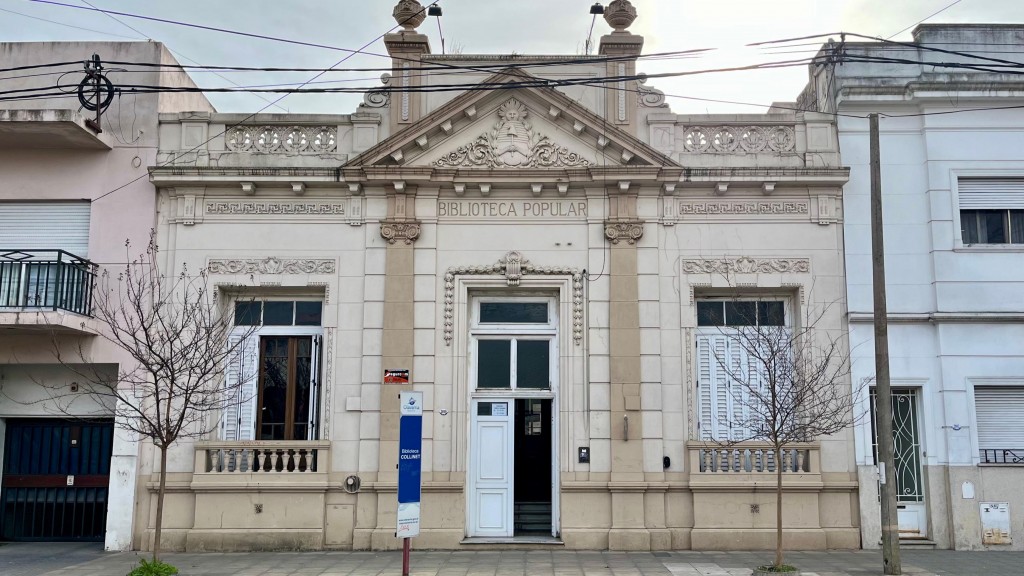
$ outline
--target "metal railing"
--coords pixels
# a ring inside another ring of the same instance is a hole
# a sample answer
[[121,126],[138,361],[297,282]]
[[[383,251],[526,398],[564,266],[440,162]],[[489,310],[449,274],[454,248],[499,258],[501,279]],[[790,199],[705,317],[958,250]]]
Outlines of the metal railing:
[[85,259],[62,250],[34,249],[0,249],[0,308],[65,310],[81,315],[90,316],[92,312],[92,299],[96,276],[96,265]]
[[1024,464],[1024,449],[980,449],[981,456],[980,461],[981,464]]

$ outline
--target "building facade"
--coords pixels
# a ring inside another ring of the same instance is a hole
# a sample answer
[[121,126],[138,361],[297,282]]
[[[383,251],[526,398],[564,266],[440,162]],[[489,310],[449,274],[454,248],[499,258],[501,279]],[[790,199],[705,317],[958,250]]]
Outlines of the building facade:
[[[0,101],[0,397],[0,459],[3,463],[0,487],[0,540],[74,539],[103,541],[109,550],[127,550],[132,544],[139,443],[115,428],[113,408],[94,401],[80,386],[83,374],[117,374],[130,360],[103,337],[102,325],[92,317],[92,302],[104,271],[116,274],[128,259],[127,239],[136,254],[144,250],[155,224],[156,194],[146,169],[156,161],[158,112],[212,109],[201,94],[118,95],[101,117],[101,133],[86,125],[95,115],[81,108],[77,98],[55,97],[49,88],[60,75],[74,83],[86,77],[82,64],[95,53],[110,61],[175,64],[162,44],[149,42],[89,43],[0,43],[0,58],[6,67],[43,66],[2,80],[8,90],[43,89],[42,94],[23,92],[27,99]],[[105,73],[112,82],[195,86],[185,73],[133,66]]]
[[[395,17],[406,29],[384,37],[394,71],[354,114],[235,116],[201,111],[160,115],[160,150],[149,174],[157,189],[158,235],[166,271],[206,268],[220,290],[234,302],[237,323],[258,326],[225,376],[245,383],[214,438],[178,446],[172,455],[163,533],[165,545],[188,550],[309,549],[387,549],[396,547],[399,390],[424,392],[421,548],[558,543],[577,549],[748,549],[774,546],[774,466],[784,465],[786,546],[803,549],[858,548],[860,505],[851,431],[770,454],[761,443],[722,446],[731,434],[715,424],[727,404],[706,368],[714,362],[708,345],[722,328],[698,325],[697,306],[763,306],[796,327],[810,310],[821,310],[820,333],[843,334],[846,329],[842,189],[847,180],[831,115],[813,113],[682,117],[671,112],[662,93],[635,79],[607,84],[601,78],[634,76],[644,39],[626,31],[636,11],[618,0],[605,13],[616,31],[602,38],[598,56],[437,55],[402,13],[416,2],[400,1]],[[134,543],[147,548],[153,526],[155,454],[142,448]],[[431,72],[456,66],[466,90],[443,90],[453,76]],[[409,383],[385,383],[385,375],[407,371]]]
[[[844,44],[844,55],[864,61],[816,69],[802,99],[807,108],[836,113],[843,161],[852,170],[845,194],[846,266],[855,382],[870,383],[874,374],[871,269],[869,138],[867,113],[880,113],[880,142],[890,354],[899,494],[899,530],[906,543],[957,549],[1024,549],[1024,500],[1019,489],[1024,481],[1024,334],[1024,254],[1024,154],[1021,149],[1024,116],[1019,109],[1024,95],[1019,77],[989,65],[1005,58],[1004,47],[1018,43],[1024,29],[1018,25],[920,25],[914,32],[915,45],[860,43]],[[856,435],[863,546],[879,546],[878,489],[871,420],[859,424]]]

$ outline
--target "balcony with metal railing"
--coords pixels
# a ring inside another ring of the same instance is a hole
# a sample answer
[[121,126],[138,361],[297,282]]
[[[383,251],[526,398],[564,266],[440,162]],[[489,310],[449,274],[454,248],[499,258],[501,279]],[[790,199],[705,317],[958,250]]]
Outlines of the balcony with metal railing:
[[[92,332],[81,328],[82,320],[92,315],[93,296],[97,267],[94,263],[63,250],[35,249],[12,249],[0,248],[0,328],[29,330],[45,328],[63,328],[75,331]],[[69,314],[80,318],[68,318]]]

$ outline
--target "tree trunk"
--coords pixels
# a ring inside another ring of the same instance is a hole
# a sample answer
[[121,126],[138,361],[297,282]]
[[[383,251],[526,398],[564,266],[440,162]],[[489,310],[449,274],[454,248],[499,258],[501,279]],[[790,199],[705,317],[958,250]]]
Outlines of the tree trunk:
[[777,502],[776,535],[776,543],[775,566],[778,567],[783,564],[783,489],[783,463],[784,459],[781,447],[776,447],[776,497]]
[[153,545],[153,562],[159,561],[161,546],[162,522],[167,472],[167,447],[163,445],[160,449],[160,461],[159,482],[158,497],[156,511],[156,518],[155,531]]

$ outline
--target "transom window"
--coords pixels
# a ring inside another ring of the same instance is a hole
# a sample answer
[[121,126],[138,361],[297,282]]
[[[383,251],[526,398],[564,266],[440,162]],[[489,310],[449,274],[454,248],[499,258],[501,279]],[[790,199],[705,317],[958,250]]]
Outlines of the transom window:
[[477,389],[551,389],[557,364],[556,359],[557,316],[555,299],[545,297],[495,298],[480,297],[473,301],[471,327],[471,353],[475,358],[472,370]]
[[707,300],[697,302],[697,326],[785,326],[786,322],[784,301],[779,300]]
[[322,301],[278,301],[240,301],[235,303],[235,324],[241,326],[320,326],[322,321]]

